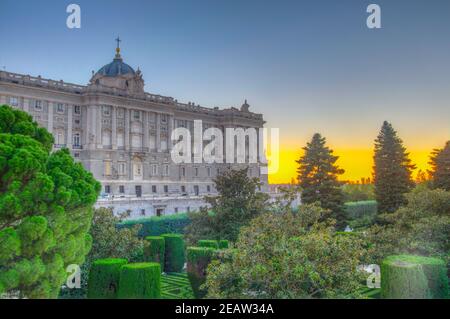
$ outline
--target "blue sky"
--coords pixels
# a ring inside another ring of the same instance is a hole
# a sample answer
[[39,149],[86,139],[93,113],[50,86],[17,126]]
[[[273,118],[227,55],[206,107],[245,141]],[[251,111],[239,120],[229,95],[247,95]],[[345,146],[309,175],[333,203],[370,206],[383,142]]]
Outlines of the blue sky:
[[[264,114],[268,127],[281,127],[282,146],[299,148],[318,130],[337,148],[370,148],[383,120],[391,121],[409,147],[419,149],[441,146],[450,135],[450,0],[415,1],[411,0],[380,1],[376,0],[307,1],[221,0],[108,1],[104,0],[40,1],[0,0],[0,68],[12,71],[83,84],[88,82],[92,70],[97,70],[113,59],[116,35],[122,38],[122,55],[126,63],[143,71],[147,91],[209,106],[239,106],[247,97],[253,111]],[[371,3],[380,4],[382,11],[382,30],[369,30],[366,26],[366,6]],[[82,28],[78,30],[66,28],[66,6],[71,3],[78,3],[82,10]]]

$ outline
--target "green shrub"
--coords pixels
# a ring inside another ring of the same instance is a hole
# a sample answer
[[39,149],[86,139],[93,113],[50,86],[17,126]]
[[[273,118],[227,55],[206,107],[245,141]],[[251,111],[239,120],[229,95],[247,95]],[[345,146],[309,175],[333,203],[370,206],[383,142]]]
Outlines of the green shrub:
[[123,266],[121,271],[118,294],[118,298],[123,299],[159,299],[161,295],[161,268],[159,263],[135,263],[133,264],[128,264]]
[[138,235],[143,238],[149,236],[159,236],[168,233],[172,233],[183,234],[186,226],[190,224],[190,219],[186,213],[179,213],[181,214],[168,215],[159,217],[155,216],[147,218],[126,221],[122,222],[117,225],[118,228],[131,227],[138,225],[142,225]]
[[111,258],[106,259],[99,259],[93,262],[89,273],[88,286],[88,290],[87,297],[93,299],[113,299],[117,298],[117,291],[118,291],[121,267],[127,263],[127,259]]
[[396,256],[390,256],[384,259],[381,266],[381,294],[383,298],[400,299],[443,299],[448,298],[448,282],[446,265],[444,261],[438,258],[434,258],[410,255],[398,255]]
[[149,236],[145,238],[146,242],[144,250],[144,258],[146,262],[155,262],[160,263],[162,272],[164,271],[165,249],[165,241],[163,237],[159,236]]
[[191,284],[194,295],[197,298],[202,298],[206,295],[207,291],[199,287],[204,284],[206,280],[206,271],[209,263],[210,263],[215,252],[215,249],[210,247],[187,247],[187,270],[188,278]]
[[219,240],[218,243],[219,249],[225,249],[229,248],[229,241],[227,240]]
[[199,240],[198,242],[198,246],[201,247],[208,247],[216,249],[220,248],[217,240]]
[[164,268],[166,272],[181,272],[183,269],[185,261],[184,243],[183,236],[179,234],[165,234],[161,236],[165,238],[165,264]]
[[373,200],[369,201],[365,201],[349,202],[345,203],[345,207],[346,215],[347,220],[352,220],[364,217],[374,217],[377,213],[377,202]]

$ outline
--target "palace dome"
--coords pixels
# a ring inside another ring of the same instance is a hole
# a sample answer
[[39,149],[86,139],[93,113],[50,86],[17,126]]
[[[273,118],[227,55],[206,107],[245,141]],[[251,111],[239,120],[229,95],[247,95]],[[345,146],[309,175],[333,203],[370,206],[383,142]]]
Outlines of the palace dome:
[[134,69],[130,66],[127,64],[123,62],[122,58],[116,56],[112,62],[104,66],[100,69],[99,69],[97,73],[101,75],[112,77],[118,76],[119,75],[130,74],[134,75],[135,73]]

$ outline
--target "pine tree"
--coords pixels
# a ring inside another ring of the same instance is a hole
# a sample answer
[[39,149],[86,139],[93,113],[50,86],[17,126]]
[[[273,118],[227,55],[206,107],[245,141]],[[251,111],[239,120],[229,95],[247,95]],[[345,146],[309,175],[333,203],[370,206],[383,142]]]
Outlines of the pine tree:
[[430,160],[429,164],[431,165],[432,169],[430,173],[432,177],[432,184],[434,188],[440,188],[445,190],[450,191],[450,141],[447,141],[445,147],[442,149],[437,149],[433,150]]
[[101,186],[80,163],[75,163],[68,149],[50,153],[53,142],[53,136],[33,121],[31,116],[22,111],[3,105],[0,109],[0,296],[4,293],[18,293],[17,297],[32,298],[57,298],[62,284],[67,279],[66,267],[71,264],[82,264],[92,244],[92,239],[88,233],[92,219],[92,206],[96,200]]
[[338,176],[344,173],[344,170],[339,168],[336,164],[338,157],[333,155],[333,151],[326,146],[326,139],[319,134],[317,132],[304,149],[305,153],[297,162],[299,166],[297,170],[299,185],[302,190],[302,202],[307,204],[319,202],[321,207],[330,210],[337,223],[335,227],[340,228],[345,227],[345,219],[343,201],[343,194],[341,188],[341,184],[338,180]]
[[412,171],[415,167],[411,162],[401,139],[397,136],[397,132],[393,128],[391,124],[385,121],[375,142],[374,163],[374,175],[375,193],[378,204],[378,211],[382,213],[391,213],[395,211],[401,206],[407,203],[404,194],[408,192],[414,185],[412,178]]

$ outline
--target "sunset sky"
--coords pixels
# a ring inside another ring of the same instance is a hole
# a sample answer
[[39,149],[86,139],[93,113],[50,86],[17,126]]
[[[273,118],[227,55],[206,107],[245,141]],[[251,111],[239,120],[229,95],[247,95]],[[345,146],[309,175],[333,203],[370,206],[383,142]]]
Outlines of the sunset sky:
[[[123,60],[135,68],[141,67],[146,83],[146,91],[171,96],[185,102],[191,101],[205,106],[238,107],[247,99],[252,111],[263,114],[268,128],[280,128],[280,171],[269,178],[272,183],[288,182],[295,176],[296,164],[301,149],[316,131],[321,133],[340,157],[338,164],[347,171],[342,178],[354,180],[371,176],[373,142],[384,120],[391,122],[403,140],[417,168],[426,169],[429,153],[433,148],[442,147],[450,137],[450,0],[415,1],[411,0],[381,1],[348,0],[334,1],[183,0],[137,1],[108,0],[34,1],[0,0],[0,7],[0,68],[6,70],[76,83],[87,84],[93,70],[97,70],[113,59],[116,37],[120,34]],[[378,3],[382,10],[382,30],[369,30],[366,25],[366,8],[369,3]],[[66,28],[66,6],[70,3],[80,4],[82,11],[82,27],[76,31]]]

